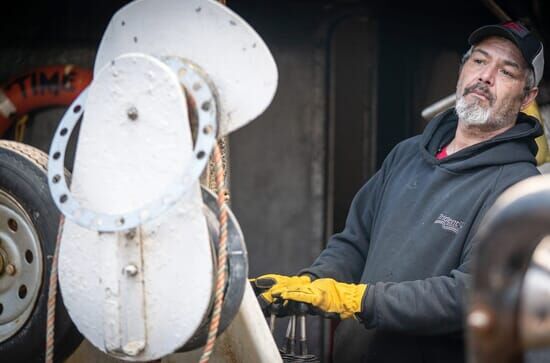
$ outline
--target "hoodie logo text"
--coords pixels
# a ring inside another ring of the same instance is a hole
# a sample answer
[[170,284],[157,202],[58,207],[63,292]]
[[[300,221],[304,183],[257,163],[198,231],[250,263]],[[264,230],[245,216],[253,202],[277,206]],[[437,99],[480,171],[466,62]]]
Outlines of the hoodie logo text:
[[440,224],[443,229],[456,233],[464,226],[464,222],[462,221],[456,220],[449,217],[444,214],[440,214],[436,220],[433,222],[436,224]]

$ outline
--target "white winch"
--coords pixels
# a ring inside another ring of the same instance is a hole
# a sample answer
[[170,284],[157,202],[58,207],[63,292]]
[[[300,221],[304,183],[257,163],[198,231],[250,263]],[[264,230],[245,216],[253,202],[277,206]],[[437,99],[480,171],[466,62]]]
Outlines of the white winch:
[[[160,358],[190,344],[195,348],[197,337],[210,313],[215,272],[213,239],[212,197],[207,190],[201,190],[199,179],[217,139],[246,124],[263,112],[273,98],[277,83],[277,69],[269,50],[252,28],[225,6],[210,0],[139,0],[125,6],[112,17],[99,47],[94,68],[94,78],[89,88],[80,95],[64,116],[56,132],[50,151],[48,178],[53,200],[66,217],[59,257],[59,280],[65,306],[78,329],[97,348],[117,358],[134,361],[146,361]],[[230,274],[236,274],[227,287],[229,310],[237,311],[245,286],[247,269],[231,268],[231,263],[246,263],[246,253],[238,225],[231,214],[229,229],[230,238],[229,261]],[[63,172],[66,147],[79,119],[81,123],[70,188]]]

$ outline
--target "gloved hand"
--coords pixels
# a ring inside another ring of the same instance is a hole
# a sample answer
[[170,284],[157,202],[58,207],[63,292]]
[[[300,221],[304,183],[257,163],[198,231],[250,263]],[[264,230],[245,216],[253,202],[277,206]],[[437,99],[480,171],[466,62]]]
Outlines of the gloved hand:
[[324,312],[330,314],[335,313],[339,315],[341,319],[346,319],[354,316],[354,314],[360,312],[362,308],[362,300],[367,288],[367,284],[350,284],[338,282],[333,279],[323,278],[304,285],[272,288],[271,293],[273,297],[279,297],[285,300],[291,300],[310,304]]
[[275,289],[305,285],[311,282],[311,278],[307,275],[299,276],[287,276],[275,274],[266,274],[249,280],[253,285],[256,291],[259,291],[258,299],[263,300],[263,306],[268,305],[273,303],[274,299],[272,295],[272,290]]

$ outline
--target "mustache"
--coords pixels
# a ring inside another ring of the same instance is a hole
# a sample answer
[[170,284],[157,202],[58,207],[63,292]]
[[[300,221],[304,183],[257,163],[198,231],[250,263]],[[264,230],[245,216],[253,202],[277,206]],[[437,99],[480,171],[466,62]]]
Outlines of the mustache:
[[463,96],[464,96],[475,91],[482,94],[488,99],[490,104],[492,105],[494,101],[494,97],[491,93],[488,86],[486,84],[479,82],[477,82],[477,83],[471,86],[465,88],[464,91]]

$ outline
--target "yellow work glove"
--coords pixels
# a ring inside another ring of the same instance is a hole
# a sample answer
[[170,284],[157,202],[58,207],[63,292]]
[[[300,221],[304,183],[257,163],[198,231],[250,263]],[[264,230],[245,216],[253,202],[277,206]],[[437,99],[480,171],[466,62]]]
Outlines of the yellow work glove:
[[306,275],[300,276],[288,276],[273,274],[266,274],[253,279],[248,280],[260,291],[264,291],[257,296],[264,300],[268,304],[273,303],[274,299],[272,294],[272,290],[275,289],[291,287],[304,285],[310,283],[311,281],[310,277]]
[[339,315],[341,319],[346,319],[354,316],[355,313],[359,313],[362,308],[362,300],[366,290],[367,284],[350,284],[338,282],[332,279],[326,278],[322,279],[318,279],[308,284],[299,286],[292,286],[280,288],[273,288],[271,292],[273,296],[281,298],[285,300],[290,300],[310,304],[324,312],[329,314],[334,313]]

